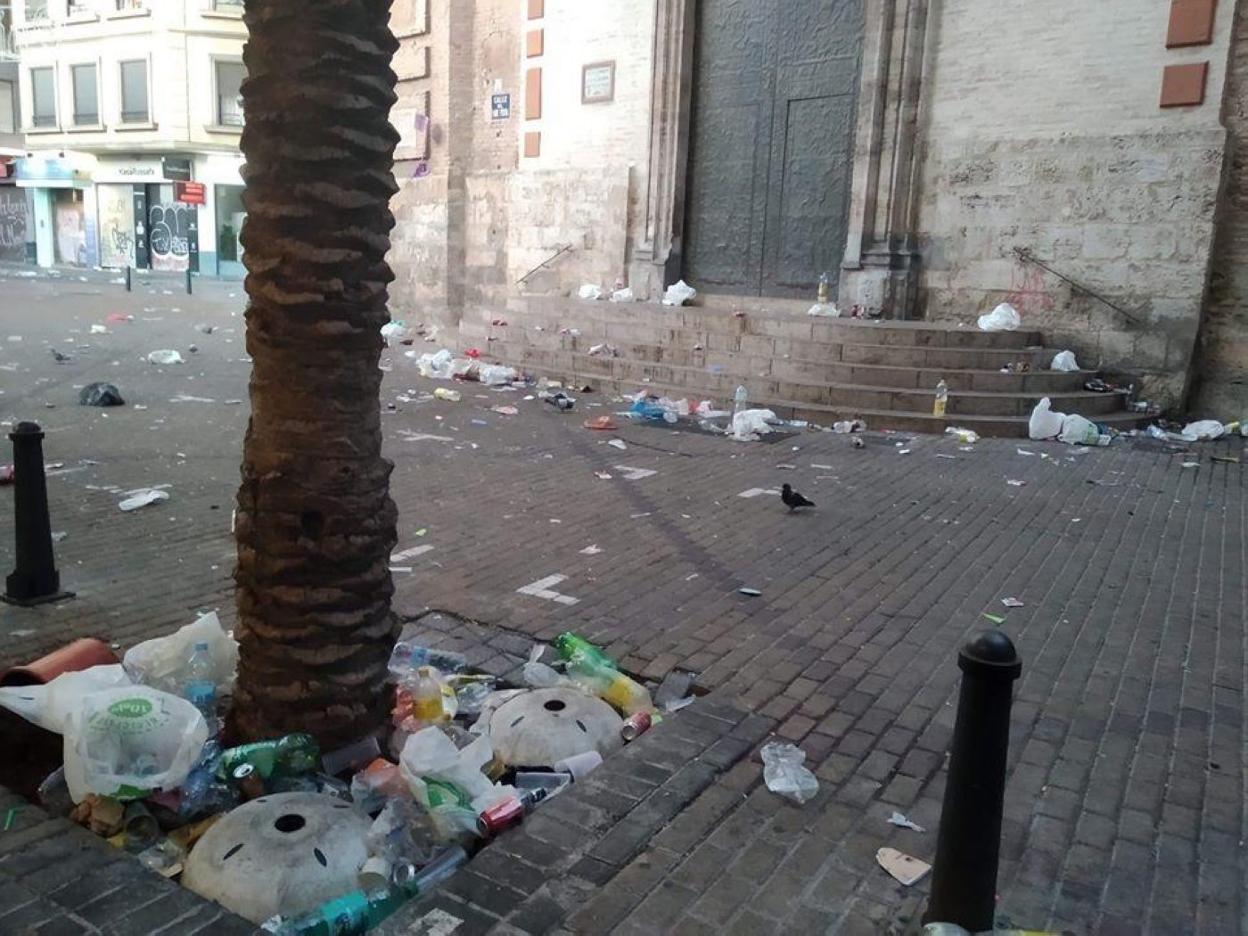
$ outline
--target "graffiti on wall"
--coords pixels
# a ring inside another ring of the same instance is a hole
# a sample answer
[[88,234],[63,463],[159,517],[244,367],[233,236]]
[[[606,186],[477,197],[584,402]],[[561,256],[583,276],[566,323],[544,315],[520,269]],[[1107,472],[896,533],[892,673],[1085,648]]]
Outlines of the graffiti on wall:
[[26,258],[27,218],[25,190],[8,187],[0,188],[0,261],[23,262]]
[[97,190],[99,221],[101,266],[117,268],[135,265],[135,245],[133,191],[130,186],[108,185],[98,185]]
[[177,203],[153,204],[149,210],[149,241],[152,268],[158,270],[183,271],[189,269],[190,233],[196,207]]
[[56,260],[61,263],[79,265],[86,265],[87,255],[83,205],[80,200],[57,201],[54,207]]

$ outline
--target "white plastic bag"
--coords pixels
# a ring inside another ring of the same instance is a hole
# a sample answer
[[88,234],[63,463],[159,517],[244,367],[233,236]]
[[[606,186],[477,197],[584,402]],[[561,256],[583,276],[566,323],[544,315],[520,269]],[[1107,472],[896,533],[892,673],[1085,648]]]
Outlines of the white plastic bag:
[[764,765],[764,780],[769,790],[803,804],[815,796],[818,791],[818,781],[814,774],[803,765],[807,754],[793,744],[772,742],[762,748],[761,755]]
[[1079,370],[1075,355],[1072,351],[1066,350],[1059,353],[1053,358],[1050,369],[1055,371],[1070,372]]
[[1207,441],[1219,439],[1225,434],[1225,425],[1215,420],[1202,420],[1187,424],[1180,433],[1186,441]]
[[384,325],[380,330],[382,337],[387,339],[400,338],[406,333],[406,325],[401,321],[391,321]]
[[141,685],[98,691],[85,696],[69,716],[64,731],[64,764],[66,780],[72,800],[80,803],[89,792],[125,800],[143,798],[153,791],[175,789],[183,783],[199,758],[210,731],[201,713],[188,700]]
[[478,368],[478,378],[480,383],[490,386],[501,386],[513,383],[519,377],[515,368],[505,366],[481,364]]
[[1021,325],[1021,317],[1015,308],[1007,303],[1001,303],[992,312],[979,317],[978,326],[980,330],[989,332],[1017,330]]
[[682,280],[666,288],[662,303],[669,306],[681,306],[694,299],[698,292]]
[[123,662],[126,672],[135,683],[176,694],[180,693],[187,676],[186,669],[196,643],[207,642],[213,666],[213,677],[219,693],[228,693],[233,687],[239,657],[238,642],[221,627],[217,614],[213,612],[201,617],[170,635],[145,641],[131,648],[124,654]]
[[451,379],[453,375],[453,356],[449,350],[443,349],[435,353],[428,353],[420,355],[417,359],[417,366],[422,377],[438,379]]
[[817,317],[839,317],[841,313],[836,305],[832,303],[817,303],[808,310],[808,316]]
[[124,512],[130,512],[157,503],[169,500],[170,496],[167,491],[155,489],[142,489],[132,493],[128,497],[119,502],[119,509]]
[[602,288],[594,284],[585,284],[580,287],[578,294],[579,298],[585,300],[598,300],[602,298],[603,293]]
[[103,690],[130,685],[131,680],[120,664],[93,666],[85,670],[62,673],[44,685],[16,687],[0,687],[0,706],[7,708],[43,729],[57,733],[63,733],[65,724],[72,712],[86,695]]
[[763,409],[741,410],[732,417],[732,435],[735,441],[757,441],[759,436],[772,432],[772,424],[778,420],[774,411]]
[[148,363],[156,365],[171,365],[184,363],[184,360],[176,350],[163,349],[150,352],[147,356]]
[[635,295],[632,289],[628,287],[613,291],[610,297],[610,301],[615,302],[635,302]]
[[493,784],[482,772],[482,767],[494,757],[489,735],[483,734],[462,750],[439,728],[429,727],[411,735],[404,745],[400,758],[400,772],[409,785],[414,798],[429,813],[436,833],[441,840],[450,841],[468,834],[477,835],[477,815],[514,794],[514,786]]
[[1098,429],[1094,423],[1082,416],[1075,414],[1064,416],[1059,440],[1068,444],[1095,446],[1099,444],[1100,434]]
[[1029,437],[1033,440],[1046,440],[1056,438],[1062,431],[1065,414],[1058,413],[1051,410],[1051,400],[1045,396],[1035,407],[1029,421]]

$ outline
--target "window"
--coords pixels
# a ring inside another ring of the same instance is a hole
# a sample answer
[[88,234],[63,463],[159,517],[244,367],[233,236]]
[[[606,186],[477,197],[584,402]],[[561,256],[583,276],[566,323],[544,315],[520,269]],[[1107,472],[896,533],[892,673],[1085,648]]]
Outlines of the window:
[[120,117],[122,123],[146,123],[150,121],[148,90],[147,62],[142,60],[120,62],[121,96],[121,112]]
[[50,67],[40,67],[30,69],[32,101],[32,123],[34,127],[56,127],[57,121],[54,68]]
[[48,5],[47,0],[26,0],[25,9],[25,19],[28,21],[39,21],[48,19]]
[[235,13],[242,13],[244,5],[243,0],[213,0],[212,9],[216,11]]
[[115,0],[115,7],[117,11],[140,10],[147,10],[147,0]]
[[19,122],[17,118],[17,99],[12,81],[0,80],[0,133],[14,133],[19,131]]
[[81,126],[99,125],[99,115],[97,77],[97,67],[93,64],[71,65],[71,72],[73,92],[73,124]]
[[215,71],[217,102],[217,124],[224,126],[243,126],[244,120],[240,88],[246,74],[245,68],[241,62],[217,61],[215,65]]

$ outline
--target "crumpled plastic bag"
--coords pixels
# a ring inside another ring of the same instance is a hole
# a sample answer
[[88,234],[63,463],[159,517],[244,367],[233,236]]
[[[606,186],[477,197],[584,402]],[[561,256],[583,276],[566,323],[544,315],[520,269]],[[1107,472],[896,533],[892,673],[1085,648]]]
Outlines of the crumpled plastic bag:
[[1091,421],[1077,414],[1071,414],[1064,417],[1061,430],[1058,439],[1066,444],[1095,446],[1099,444],[1100,432],[1096,425]]
[[142,642],[129,649],[124,655],[122,664],[130,678],[136,683],[179,695],[187,677],[186,668],[196,643],[206,642],[213,665],[213,677],[219,693],[227,693],[232,689],[238,664],[239,650],[237,641],[224,630],[216,613],[212,612],[201,617],[170,635]]
[[43,729],[61,734],[71,713],[81,702],[82,698],[94,692],[131,685],[131,679],[120,664],[93,666],[85,670],[62,673],[44,685],[13,687],[0,687],[0,706],[10,710]]
[[1050,369],[1055,371],[1070,372],[1080,370],[1073,351],[1065,350],[1056,354],[1052,361]]
[[517,379],[518,374],[515,368],[499,365],[483,365],[478,366],[478,378],[480,383],[490,386],[499,386],[511,384]]
[[186,699],[143,686],[130,686],[98,691],[84,697],[65,723],[63,751],[66,780],[72,800],[78,804],[90,793],[125,800],[144,798],[156,790],[172,790],[182,785],[196,763],[210,732],[202,714]]
[[1215,420],[1202,420],[1187,424],[1180,433],[1186,441],[1211,441],[1222,437],[1226,431],[1225,425]]
[[757,441],[759,436],[773,431],[772,423],[778,421],[774,411],[763,409],[741,410],[733,416],[731,432],[735,441]]
[[113,384],[102,382],[96,382],[86,385],[81,391],[79,397],[79,405],[98,407],[104,407],[125,406],[125,401],[117,387]]
[[610,297],[610,301],[615,302],[635,302],[635,296],[634,291],[630,288],[625,287],[621,289],[613,291]]
[[404,322],[400,321],[391,321],[382,326],[380,332],[383,338],[390,339],[403,337],[407,330]]
[[583,284],[578,291],[578,298],[585,300],[598,300],[602,298],[603,293],[602,288],[594,284]]
[[481,770],[494,756],[489,734],[482,734],[462,749],[437,727],[428,727],[407,738],[400,757],[400,770],[417,802],[428,812],[440,841],[451,841],[469,834],[477,835],[477,815],[514,794],[514,786],[494,784]]
[[1034,408],[1029,421],[1029,437],[1033,440],[1047,440],[1056,438],[1062,431],[1065,414],[1052,411],[1050,398],[1045,397]]
[[979,317],[978,326],[980,330],[989,332],[1017,330],[1021,325],[1021,317],[1015,308],[1008,303],[1001,303],[992,312]]
[[158,365],[171,365],[184,363],[184,360],[176,350],[163,349],[153,351],[148,354],[146,358],[149,364]]
[[681,306],[693,300],[697,296],[697,291],[681,280],[667,288],[662,300],[663,304],[669,306]]
[[523,679],[526,685],[533,688],[552,688],[570,681],[548,664],[540,662],[540,658],[546,647],[541,644],[536,644],[530,649],[529,660],[524,664],[522,672]]
[[452,353],[445,348],[435,353],[428,353],[420,355],[417,359],[417,367],[422,377],[437,379],[451,379],[453,375],[453,365],[454,361]]
[[803,765],[807,754],[791,743],[772,742],[764,746],[760,752],[764,765],[764,780],[769,790],[803,804],[815,796],[819,787],[818,780],[812,772]]
[[817,317],[839,317],[841,314],[839,309],[834,303],[815,303],[808,311],[808,316]]

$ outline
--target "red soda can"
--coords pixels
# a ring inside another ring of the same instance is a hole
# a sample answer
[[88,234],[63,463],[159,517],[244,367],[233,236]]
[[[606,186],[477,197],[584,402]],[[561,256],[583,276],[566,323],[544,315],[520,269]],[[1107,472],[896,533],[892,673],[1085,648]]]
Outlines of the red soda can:
[[621,729],[621,736],[625,742],[630,742],[649,730],[652,724],[651,715],[646,712],[638,712],[627,719]]
[[519,797],[511,797],[483,811],[477,818],[477,826],[479,834],[485,838],[494,836],[509,828],[521,824],[525,811],[525,805]]

